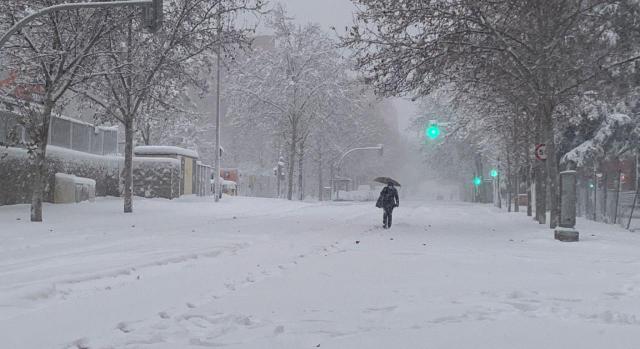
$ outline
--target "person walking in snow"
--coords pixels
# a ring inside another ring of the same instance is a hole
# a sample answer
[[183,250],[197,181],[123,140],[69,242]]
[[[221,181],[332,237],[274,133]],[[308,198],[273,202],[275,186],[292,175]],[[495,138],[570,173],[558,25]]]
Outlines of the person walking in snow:
[[392,226],[392,217],[393,209],[399,206],[399,198],[397,190],[392,182],[388,182],[386,187],[384,187],[380,194],[377,204],[377,206],[383,208],[383,228],[388,229]]

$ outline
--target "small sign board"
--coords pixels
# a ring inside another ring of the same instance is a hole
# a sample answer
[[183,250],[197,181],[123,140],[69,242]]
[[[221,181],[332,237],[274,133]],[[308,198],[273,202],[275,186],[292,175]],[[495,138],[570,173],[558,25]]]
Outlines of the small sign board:
[[546,148],[546,144],[537,144],[535,147],[534,153],[537,160],[542,161],[546,160],[547,158]]

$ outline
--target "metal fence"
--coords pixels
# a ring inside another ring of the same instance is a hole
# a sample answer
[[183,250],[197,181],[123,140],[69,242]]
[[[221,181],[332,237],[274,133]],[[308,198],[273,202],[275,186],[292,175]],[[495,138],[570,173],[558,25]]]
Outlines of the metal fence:
[[[63,117],[52,116],[50,124],[48,144],[78,151],[102,155],[110,155],[118,153],[118,133],[116,127],[109,127],[95,126],[81,121]],[[18,124],[16,115],[5,111],[0,111],[0,142],[10,143],[10,136],[12,132],[18,136],[18,142],[29,142],[28,133],[24,131],[24,127]]]
[[640,197],[636,197],[637,191],[620,191],[602,188],[595,188],[583,187],[578,190],[578,200],[577,211],[578,215],[591,220],[612,224],[618,224],[627,229],[634,231],[640,230]]
[[[271,198],[277,196],[277,181],[275,176],[261,175],[252,175],[246,174],[241,177],[238,184],[238,195],[253,197],[264,197]],[[281,192],[285,193],[284,182],[282,184]]]
[[196,161],[196,168],[194,172],[194,176],[195,190],[196,195],[201,196],[208,196],[212,195],[211,180],[210,181],[211,175],[213,171],[213,167],[206,165],[199,161]]

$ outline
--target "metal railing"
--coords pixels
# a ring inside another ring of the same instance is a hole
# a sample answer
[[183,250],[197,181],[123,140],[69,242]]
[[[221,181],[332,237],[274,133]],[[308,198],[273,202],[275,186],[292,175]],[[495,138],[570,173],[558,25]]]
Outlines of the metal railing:
[[[95,126],[81,121],[63,117],[56,116],[52,116],[50,122],[48,144],[78,151],[100,155],[113,155],[118,153],[118,132],[116,127],[109,127]],[[7,144],[15,143],[14,145],[19,146],[30,141],[28,133],[23,126],[19,125],[17,119],[17,115],[6,111],[0,111],[0,142]],[[18,139],[10,139],[12,134],[16,135]]]

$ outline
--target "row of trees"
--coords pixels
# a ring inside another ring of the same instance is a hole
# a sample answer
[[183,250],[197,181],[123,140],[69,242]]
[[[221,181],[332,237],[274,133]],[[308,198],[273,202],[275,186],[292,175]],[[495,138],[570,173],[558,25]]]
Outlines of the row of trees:
[[[125,129],[124,212],[132,212],[132,162],[135,128],[152,123],[157,115],[182,108],[184,101],[183,91],[188,87],[208,88],[201,77],[215,56],[213,52],[219,47],[229,51],[246,44],[252,28],[236,28],[234,19],[246,12],[259,12],[263,5],[261,0],[165,0],[164,5],[164,26],[155,34],[145,32],[140,8],[130,8],[117,10],[93,9],[53,12],[39,18],[12,38],[0,52],[3,69],[13,72],[12,84],[2,85],[2,95],[25,96],[24,90],[34,98],[13,99],[18,108],[19,122],[28,132],[28,148],[33,165],[33,190],[31,212],[31,221],[42,221],[42,204],[46,175],[45,158],[51,115],[62,112],[69,104],[82,105],[94,112],[98,117],[121,123]],[[70,1],[54,0],[35,0],[27,2],[5,1],[0,4],[0,32],[4,32],[20,19],[39,9]]]
[[[476,173],[484,160],[507,170],[515,182],[522,172],[531,173],[536,187],[536,220],[546,223],[546,185],[550,196],[550,227],[556,227],[559,214],[559,172],[564,163],[573,166],[588,156],[601,156],[605,153],[616,154],[633,149],[637,127],[638,61],[640,57],[640,24],[637,20],[640,4],[636,1],[590,0],[449,1],[377,0],[354,0],[359,6],[358,23],[344,39],[344,43],[355,50],[358,63],[379,93],[386,95],[409,94],[417,98],[446,96],[448,116],[453,123],[452,133],[443,149],[466,159],[466,165]],[[547,145],[548,160],[543,163],[532,162],[531,147],[541,142]],[[603,150],[614,146],[614,151]]]
[[[121,123],[125,138],[123,181],[124,212],[133,211],[133,143],[178,145],[196,148],[206,156],[213,152],[212,111],[216,107],[207,97],[218,46],[224,50],[223,101],[227,155],[235,158],[234,163],[251,172],[268,173],[280,156],[286,157],[287,173],[286,197],[291,200],[297,192],[299,200],[316,187],[321,198],[334,164],[343,152],[353,147],[397,142],[397,131],[389,127],[394,111],[377,98],[355,71],[352,61],[344,57],[339,41],[315,24],[298,25],[278,6],[265,17],[270,35],[255,38],[252,28],[238,28],[235,24],[237,18],[248,12],[260,14],[265,8],[260,0],[165,0],[164,25],[160,31],[152,34],[144,31],[140,9],[91,10],[51,13],[16,35],[1,52],[4,62],[2,70],[12,71],[15,79],[2,89],[3,94],[22,97],[12,99],[20,116],[19,122],[29,133],[27,148],[33,163],[32,221],[42,221],[42,203],[46,178],[46,150],[51,115],[59,113],[88,116],[100,122]],[[38,9],[68,1],[56,0],[39,0],[30,7],[13,3],[1,5],[0,30],[4,31],[21,18]],[[350,160],[352,175],[380,168],[381,162],[372,155],[367,161]],[[386,161],[398,156],[386,155]]]
[[[326,168],[330,168],[344,151],[352,147],[382,143],[385,138],[396,136],[396,132],[385,132],[384,116],[379,113],[380,103],[354,71],[352,63],[341,55],[340,43],[315,24],[296,25],[280,7],[270,15],[267,24],[273,35],[263,38],[261,45],[255,45],[253,50],[237,57],[230,69],[224,90],[228,104],[228,116],[237,135],[238,139],[232,151],[242,152],[245,147],[269,160],[265,167],[272,168],[281,154],[286,158],[287,170],[286,196],[290,201],[297,191],[299,199],[304,199],[306,183],[313,182],[318,185],[318,197],[322,198],[322,188],[327,185]],[[243,161],[261,162],[245,152]],[[379,162],[372,156],[368,162]],[[265,143],[270,145],[265,151]]]

